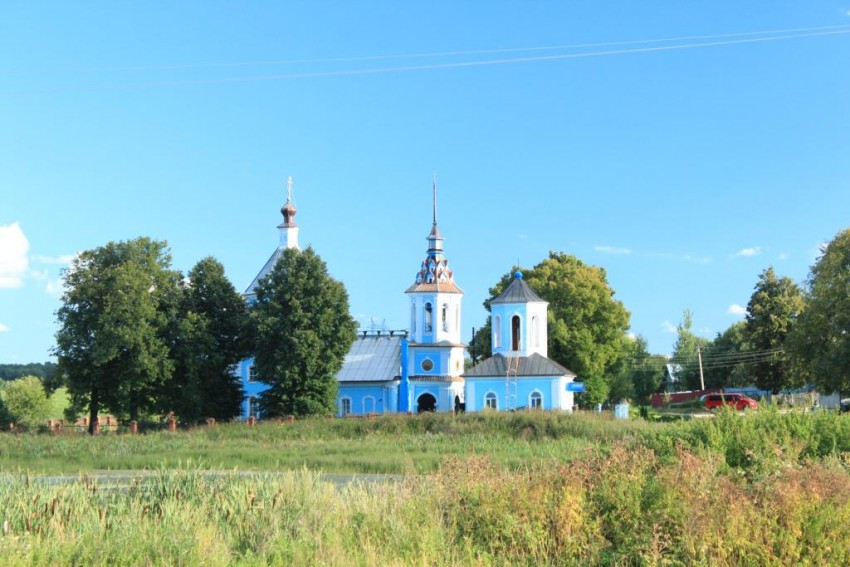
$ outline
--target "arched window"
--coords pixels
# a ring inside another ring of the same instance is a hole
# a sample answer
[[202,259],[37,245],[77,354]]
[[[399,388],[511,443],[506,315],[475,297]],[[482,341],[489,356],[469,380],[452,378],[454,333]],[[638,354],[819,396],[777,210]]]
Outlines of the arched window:
[[501,320],[499,316],[495,316],[493,320],[493,348],[501,348]]
[[512,351],[520,351],[520,317],[517,315],[513,315],[511,323],[511,329]]
[[411,304],[411,333],[415,333],[416,331],[416,308],[415,304]]
[[344,417],[351,414],[351,399],[348,397],[344,397],[340,399],[340,417]]
[[484,399],[485,405],[485,409],[498,410],[498,402],[497,397],[495,393],[491,391],[486,394]]
[[367,396],[363,398],[363,414],[365,415],[370,414],[375,412],[375,398],[372,396]]
[[543,399],[542,395],[539,391],[535,391],[530,394],[529,400],[529,407],[532,409],[542,409],[543,405]]
[[539,347],[539,320],[537,316],[533,316],[531,320],[531,343],[533,347]]
[[443,331],[448,332],[448,311],[449,307],[448,304],[443,304],[441,312],[442,323],[442,327]]
[[432,307],[431,303],[425,303],[425,315],[424,332],[432,332]]

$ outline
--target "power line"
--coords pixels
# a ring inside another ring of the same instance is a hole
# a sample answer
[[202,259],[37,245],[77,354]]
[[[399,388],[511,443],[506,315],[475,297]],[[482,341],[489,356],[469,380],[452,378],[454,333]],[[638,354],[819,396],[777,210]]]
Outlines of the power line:
[[788,35],[815,32],[832,32],[850,30],[848,25],[810,27],[715,34],[680,36],[661,38],[539,46],[433,52],[402,54],[388,54],[291,59],[277,59],[250,61],[195,63],[182,63],[167,65],[136,65],[112,67],[76,67],[68,70],[89,71],[158,71],[221,68],[231,68],[288,65],[324,63],[338,63],[450,57],[545,51],[558,51],[563,50],[662,43],[719,39],[741,38],[761,35],[776,34]]
[[850,33],[850,27],[844,26],[829,31],[746,38],[708,42],[621,49],[563,54],[497,59],[374,68],[267,75],[210,79],[111,83],[65,87],[25,89],[8,89],[0,92],[8,94],[50,93],[77,91],[119,90],[141,88],[192,86],[297,80],[304,79],[403,73],[444,69],[463,68],[564,60],[594,57],[691,49],[784,40],[833,35],[841,35]]

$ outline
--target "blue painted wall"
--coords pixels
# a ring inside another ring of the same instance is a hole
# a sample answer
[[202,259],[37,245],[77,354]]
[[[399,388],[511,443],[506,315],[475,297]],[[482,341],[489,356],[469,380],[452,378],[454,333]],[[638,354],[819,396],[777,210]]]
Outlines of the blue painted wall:
[[258,398],[264,392],[269,389],[269,385],[265,383],[257,381],[249,382],[249,368],[254,364],[254,358],[241,361],[238,365],[236,371],[240,379],[242,387],[244,391],[244,397],[242,405],[242,410],[241,419],[247,419],[249,411],[248,406],[250,397]]
[[383,414],[388,413],[394,413],[398,411],[398,391],[399,383],[395,381],[384,382],[340,383],[336,403],[338,416],[342,416],[342,403],[343,397],[351,401],[350,415],[365,415],[369,413]]
[[466,378],[466,405],[467,411],[482,411],[485,407],[485,397],[488,392],[495,392],[499,411],[518,409],[527,409],[530,404],[530,396],[532,392],[537,391],[542,395],[542,410],[563,409],[572,409],[560,407],[561,399],[553,399],[553,384],[559,385],[562,377],[541,377],[539,378],[522,378],[511,383],[511,397],[508,405],[506,397],[507,384],[505,378]]

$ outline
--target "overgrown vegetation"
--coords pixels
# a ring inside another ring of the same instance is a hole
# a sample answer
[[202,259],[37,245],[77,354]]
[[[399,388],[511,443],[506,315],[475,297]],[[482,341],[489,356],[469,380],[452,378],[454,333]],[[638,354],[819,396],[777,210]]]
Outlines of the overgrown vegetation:
[[[108,490],[86,477],[65,485],[22,474],[0,480],[0,508],[4,517],[0,548],[5,564],[196,564],[459,565],[689,564],[706,565],[773,564],[847,564],[850,559],[850,418],[835,413],[785,414],[770,409],[745,417],[724,410],[713,420],[667,424],[615,421],[597,416],[532,413],[405,417],[396,416],[374,420],[307,420],[290,425],[230,426],[172,434],[98,436],[3,435],[2,455],[82,442],[94,452],[122,442],[128,456],[144,453],[146,445],[178,455],[187,448],[253,442],[269,451],[299,444],[331,451],[352,446],[364,461],[395,453],[435,457],[427,475],[407,475],[380,483],[331,484],[317,472],[304,469],[279,474],[209,471],[195,465],[165,468],[123,490]],[[526,451],[519,463],[508,457]],[[373,456],[366,448],[385,448]]]

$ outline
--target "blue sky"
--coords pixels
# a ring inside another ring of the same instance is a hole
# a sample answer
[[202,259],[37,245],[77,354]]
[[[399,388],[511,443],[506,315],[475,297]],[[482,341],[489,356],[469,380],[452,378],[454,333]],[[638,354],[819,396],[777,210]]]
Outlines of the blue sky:
[[61,288],[60,271],[75,252],[142,235],[169,241],[175,267],[187,272],[204,255],[219,258],[237,289],[244,290],[275,248],[287,176],[293,176],[302,244],[311,243],[349,290],[352,312],[365,326],[373,319],[395,329],[407,327],[407,289],[424,255],[431,218],[431,176],[437,172],[440,221],[449,261],[464,292],[464,338],[484,322],[486,290],[515,264],[534,265],[555,249],[606,269],[610,283],[631,314],[632,332],[647,336],[652,352],[669,353],[683,309],[692,309],[698,332],[710,338],[740,318],[760,272],[770,266],[802,283],[821,243],[850,225],[850,0],[722,1],[710,2],[361,2],[4,3],[0,10],[0,362],[45,361],[50,355]]

